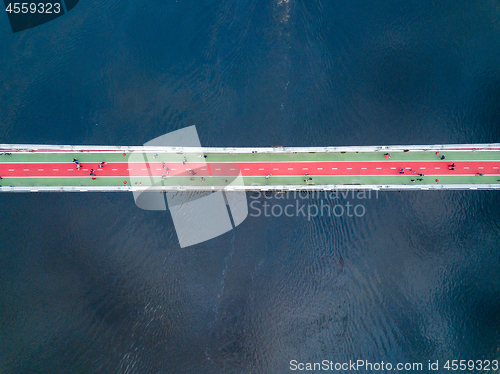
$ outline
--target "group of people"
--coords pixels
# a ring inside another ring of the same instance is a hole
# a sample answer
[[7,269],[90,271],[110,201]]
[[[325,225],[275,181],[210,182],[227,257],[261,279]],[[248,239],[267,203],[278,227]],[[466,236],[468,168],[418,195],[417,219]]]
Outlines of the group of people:
[[[77,170],[81,170],[82,166],[78,159],[74,158],[73,161],[74,164],[75,162],[76,168]],[[90,175],[92,178],[92,180],[95,180],[95,171],[94,169],[90,169]],[[106,163],[107,162],[102,162],[98,164],[98,169],[102,169]]]
[[[162,168],[164,169],[164,173],[162,173],[162,179],[165,179],[166,175],[170,175],[170,169],[167,167],[165,162],[162,162]],[[77,158],[73,158],[73,162],[76,166],[77,171],[82,169],[82,165],[78,160]],[[90,169],[90,176],[92,177],[92,181],[96,179],[95,169]],[[103,161],[99,163],[97,169],[102,169],[107,163]],[[195,173],[194,170],[188,169],[188,173],[194,176],[196,175],[196,171]],[[204,158],[208,158],[206,157],[208,156],[201,154],[197,157]],[[183,164],[186,165],[187,159],[188,158],[184,157]],[[202,176],[201,181],[205,183],[205,180]],[[157,158],[158,154],[156,154],[152,157]],[[270,173],[270,175],[265,178],[267,178],[272,175]],[[192,181],[195,178],[191,178]],[[11,154],[9,153],[4,153],[7,154]],[[137,182],[134,184],[138,184]],[[139,183],[142,184],[142,182]]]
[[170,174],[170,170],[169,172],[170,169],[166,166],[165,162],[162,162],[162,168],[165,169],[165,173],[164,175],[163,173],[161,174],[162,180],[165,179],[165,174],[167,175]]
[[[406,169],[412,171],[412,174],[415,174],[421,177],[422,177],[425,175],[421,173],[420,174],[416,174],[418,173],[414,171],[413,172],[411,168],[402,168],[399,170],[399,174],[405,174]],[[419,178],[415,179],[413,179],[409,180],[413,183],[416,183],[418,181],[423,181],[423,178]]]
[[[387,159],[391,158],[391,157],[390,153],[386,153],[385,152],[384,157]],[[444,155],[441,155],[440,159],[443,160],[447,157],[443,154]],[[435,152],[436,155],[439,155],[439,152]],[[404,152],[408,152],[410,150],[404,150]]]
[[[412,172],[413,173],[411,174],[416,174],[418,173],[414,171],[412,171],[412,168],[402,168],[399,170],[399,174],[405,174],[405,171],[408,170]],[[424,176],[424,174],[418,174],[420,176]]]
[[[455,170],[455,163],[453,163],[448,165],[448,168],[451,172],[451,170]],[[413,179],[409,180],[413,183],[415,183],[418,181],[423,181],[423,178],[419,178],[415,179]],[[405,168],[401,168],[400,170],[399,168],[399,174],[405,174],[406,169]],[[386,159],[390,158],[392,156],[388,153],[384,154],[384,155]],[[447,157],[444,154],[440,156],[440,159],[443,160]],[[411,171],[412,171],[413,174],[417,174],[418,173],[411,170],[413,169],[410,168],[406,168]],[[418,174],[418,176],[422,177],[425,175],[423,174]],[[439,155],[439,152],[435,152],[436,155]],[[479,173],[480,176],[483,176],[481,175],[483,174]],[[436,179],[436,182],[438,182],[438,179]]]

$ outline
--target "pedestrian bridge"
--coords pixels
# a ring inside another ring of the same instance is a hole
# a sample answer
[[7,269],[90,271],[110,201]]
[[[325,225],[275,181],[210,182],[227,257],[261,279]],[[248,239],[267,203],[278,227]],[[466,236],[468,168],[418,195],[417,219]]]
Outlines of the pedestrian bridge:
[[409,146],[317,147],[219,148],[200,147],[128,146],[69,146],[22,144],[0,144],[0,192],[12,192],[72,191],[77,192],[104,191],[176,191],[193,190],[197,191],[218,190],[250,191],[339,190],[415,190],[458,189],[500,189],[500,143],[488,144],[437,145]]

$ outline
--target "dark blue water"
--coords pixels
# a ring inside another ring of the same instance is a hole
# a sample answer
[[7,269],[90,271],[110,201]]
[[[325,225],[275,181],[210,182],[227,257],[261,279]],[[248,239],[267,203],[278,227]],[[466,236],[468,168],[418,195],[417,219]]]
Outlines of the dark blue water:
[[[180,250],[170,213],[139,210],[130,194],[0,194],[0,373],[290,373],[289,360],[302,362],[364,360],[375,362],[441,362],[454,359],[498,359],[500,355],[500,195],[496,192],[475,191],[459,192],[432,191],[428,192],[388,192],[366,198],[340,198],[340,204],[363,205],[365,213],[359,217],[249,217],[234,230],[210,241]],[[500,142],[500,3],[496,1],[320,1],[316,0],[232,1],[81,1],[69,14],[41,26],[12,35],[6,15],[0,16],[0,131],[2,143],[92,144],[139,145],[164,133],[196,124],[203,146],[295,146],[423,144]],[[315,198],[269,201],[275,205],[321,203]]]

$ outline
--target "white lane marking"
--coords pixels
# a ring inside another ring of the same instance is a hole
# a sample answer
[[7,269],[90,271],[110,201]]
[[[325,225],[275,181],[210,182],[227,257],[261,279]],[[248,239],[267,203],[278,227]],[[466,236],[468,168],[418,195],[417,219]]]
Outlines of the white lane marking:
[[477,167],[480,169],[484,169],[484,167]]
[[[142,171],[147,170],[147,168],[143,168],[140,170],[144,170]],[[118,170],[116,169],[111,169],[114,170]]]
[[493,169],[498,169],[498,167],[493,167]]
[[53,171],[58,171],[60,169],[53,169]]
[[352,170],[352,168],[347,168],[347,170]]
[[395,170],[396,168],[395,167],[391,167],[391,169]]
[[[214,170],[219,170],[220,171],[222,169],[216,169]],[[263,170],[262,168],[261,170]]]
[[464,167],[464,169],[469,169],[469,167]]
[[[74,169],[68,169],[68,171],[72,171]],[[86,169],[85,168],[85,170],[86,170]]]
[[131,171],[133,169],[127,169],[127,171]]
[[[273,168],[273,170],[280,170],[277,168]],[[230,169],[233,170],[235,169]]]
[[424,167],[420,167],[420,169],[424,170],[426,168]]
[[175,169],[171,168],[173,169],[170,170],[177,170]]
[[38,169],[38,171],[44,171],[44,169]]
[[303,170],[308,170],[308,168],[303,168]]
[[263,169],[258,169],[261,170],[265,170]]
[[332,168],[332,170],[337,170],[337,168]]
[[435,167],[435,169],[440,169],[440,167]]
[[243,170],[247,170],[247,171],[251,169],[245,169]]
[[14,169],[9,169],[9,171],[14,171]]
[[[234,171],[236,169],[229,169]],[[274,169],[277,170],[279,169]]]
[[[203,170],[207,170],[205,169],[200,169]],[[234,170],[233,168],[232,170]]]
[[379,167],[375,169],[380,170],[383,168]]
[[29,171],[29,169],[22,169],[25,171]]
[[288,168],[288,170],[293,170],[293,168]]
[[158,168],[156,169],[157,171],[162,170],[161,168]]
[[361,168],[362,170],[366,170],[368,168]]
[[323,170],[323,168],[316,168],[319,170]]
[[[83,169],[83,171],[88,171],[88,169]],[[67,169],[70,170],[74,170],[72,169]]]

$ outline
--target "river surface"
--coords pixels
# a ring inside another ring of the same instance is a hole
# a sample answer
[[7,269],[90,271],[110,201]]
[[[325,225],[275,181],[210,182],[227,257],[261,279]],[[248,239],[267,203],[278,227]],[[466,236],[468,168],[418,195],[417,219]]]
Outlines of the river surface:
[[[130,193],[0,194],[0,373],[290,373],[290,361],[305,362],[363,360],[395,363],[439,362],[441,373],[446,359],[494,360],[500,357],[500,192],[483,191],[414,191],[342,196],[292,196],[282,199],[247,194],[253,205],[358,205],[357,215],[278,216],[255,209],[237,229],[198,245],[180,249],[170,213],[139,210]],[[0,143],[139,145],[163,134],[195,124],[203,146],[321,146],[468,143],[500,142],[500,3],[496,1],[293,0],[237,1],[233,0],[169,1],[82,0],[70,13],[40,26],[13,35],[4,12],[0,17]]]

